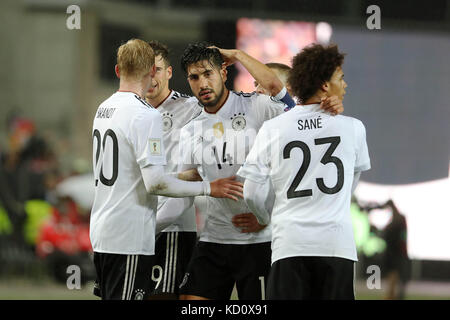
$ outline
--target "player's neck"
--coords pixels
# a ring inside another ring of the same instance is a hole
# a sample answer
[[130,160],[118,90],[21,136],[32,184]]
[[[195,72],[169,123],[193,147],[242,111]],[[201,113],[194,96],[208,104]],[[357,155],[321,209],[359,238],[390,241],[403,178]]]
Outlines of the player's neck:
[[146,92],[144,84],[139,82],[124,81],[121,79],[119,88],[118,92],[132,92],[138,95],[142,98],[144,99],[145,98],[145,94]]
[[320,104],[323,97],[327,97],[325,96],[327,95],[318,93],[316,94],[305,101],[306,102],[302,104],[304,105],[319,104]]
[[226,88],[224,88],[224,91],[222,96],[215,106],[206,107],[206,106],[204,107],[206,112],[209,113],[215,113],[224,105],[228,98],[229,94],[229,90]]
[[172,90],[167,87],[167,88],[160,93],[157,97],[151,98],[147,98],[147,101],[155,108],[159,107],[164,101],[166,101],[170,94],[171,94]]

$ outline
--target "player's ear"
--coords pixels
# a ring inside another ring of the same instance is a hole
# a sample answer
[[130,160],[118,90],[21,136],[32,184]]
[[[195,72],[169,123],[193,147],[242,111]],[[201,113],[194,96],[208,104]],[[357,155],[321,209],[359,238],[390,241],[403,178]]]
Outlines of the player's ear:
[[330,88],[330,85],[328,81],[325,81],[321,86],[321,90],[325,92],[328,92]]
[[115,66],[115,71],[116,75],[120,80],[120,74],[119,69],[117,63]]
[[222,66],[220,72],[221,75],[224,83],[226,82],[227,78],[227,70],[225,66]]
[[172,73],[173,69],[172,71],[172,66],[170,66],[166,69],[167,71],[167,78],[170,79],[172,78]]

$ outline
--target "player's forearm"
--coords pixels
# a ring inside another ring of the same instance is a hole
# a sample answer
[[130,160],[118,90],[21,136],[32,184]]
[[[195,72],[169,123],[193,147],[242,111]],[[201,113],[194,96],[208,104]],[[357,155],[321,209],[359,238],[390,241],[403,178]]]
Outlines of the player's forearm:
[[170,174],[165,174],[163,166],[148,166],[141,169],[144,182],[147,191],[151,194],[172,197],[188,197],[202,195],[209,195],[211,191],[209,181],[195,182],[190,182],[179,179]]
[[272,96],[276,96],[283,89],[284,85],[274,72],[267,66],[256,59],[252,57],[246,53],[240,50],[236,50],[235,57],[249,72],[253,77],[263,88],[269,91]]
[[185,212],[193,205],[194,197],[185,197],[183,198],[170,198],[166,201],[164,203],[161,207],[157,212],[156,223],[156,234],[162,231],[168,227],[172,224]]
[[246,179],[244,183],[244,199],[246,203],[251,211],[257,218],[258,222],[263,225],[267,225],[270,221],[270,217],[273,206],[273,202],[274,198],[270,191],[270,183],[271,182],[267,181],[263,184],[257,183],[250,180]]
[[189,181],[201,181],[203,180],[201,176],[199,174],[197,169],[195,168],[187,170],[186,170],[177,173],[177,178],[182,180]]

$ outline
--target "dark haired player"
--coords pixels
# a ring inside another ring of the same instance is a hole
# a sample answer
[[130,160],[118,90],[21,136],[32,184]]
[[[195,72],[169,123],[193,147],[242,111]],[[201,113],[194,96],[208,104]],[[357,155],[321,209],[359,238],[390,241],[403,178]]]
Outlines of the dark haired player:
[[154,256],[155,228],[157,195],[176,197],[190,197],[198,195],[225,196],[234,199],[241,194],[241,184],[230,178],[211,182],[189,182],[181,180],[164,172],[165,158],[161,115],[143,99],[150,87],[155,70],[155,58],[153,50],[147,42],[137,39],[132,39],[120,46],[117,52],[116,74],[120,79],[119,90],[100,104],[93,122],[93,162],[95,182],[95,193],[90,222],[90,237],[94,253],[94,260],[97,276],[94,293],[104,299],[147,299],[151,283],[148,271],[153,264]]
[[[264,122],[284,112],[286,105],[279,102],[291,99],[282,83],[271,69],[240,50],[227,50],[209,47],[205,44],[191,44],[185,50],[182,57],[182,67],[186,73],[192,92],[203,106],[202,112],[182,129],[180,141],[180,152],[183,156],[179,171],[196,168],[204,181],[210,181],[218,177],[233,176],[240,167],[251,147],[257,132]],[[232,220],[237,215],[251,212],[244,201],[233,202],[227,201],[213,201],[209,198],[200,212],[206,213],[205,224],[180,290],[186,299],[229,299],[235,283],[239,299],[265,299],[266,278],[270,268],[270,254],[271,228],[263,224],[258,224],[255,217],[253,222],[238,228],[233,225]],[[239,61],[250,73],[259,84],[267,90],[271,96],[238,92],[228,90],[225,85],[227,78],[227,66]]]
[[245,177],[244,192],[245,201],[262,224],[272,223],[272,267],[268,281],[267,294],[269,299],[354,299],[354,262],[357,258],[350,213],[350,199],[361,172],[371,168],[363,122],[343,115],[334,117],[322,111],[319,104],[323,98],[335,95],[342,100],[347,86],[342,68],[344,57],[335,46],[312,45],[306,48],[294,57],[292,70],[288,81],[294,94],[301,103],[287,113],[264,123],[248,156],[238,175]]
[[[150,271],[153,283],[151,299],[177,299],[179,287],[185,272],[197,239],[197,231],[195,211],[193,204],[183,211],[176,210],[186,202],[193,199],[182,198],[174,199],[168,202],[168,197],[160,196],[158,200],[158,211],[156,221],[156,227],[157,233],[155,247],[156,260]],[[167,164],[164,168],[166,173],[177,173],[179,133],[182,127],[201,112],[197,99],[170,89],[169,81],[172,77],[172,68],[169,56],[169,50],[166,45],[153,39],[149,43],[155,54],[155,63],[156,71],[150,88],[146,94],[146,100],[159,111],[162,117],[163,140],[166,152]]]

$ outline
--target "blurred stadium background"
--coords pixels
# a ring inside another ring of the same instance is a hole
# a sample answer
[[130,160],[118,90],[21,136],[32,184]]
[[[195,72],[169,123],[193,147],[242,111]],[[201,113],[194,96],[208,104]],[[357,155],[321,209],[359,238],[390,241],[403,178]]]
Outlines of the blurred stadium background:
[[[408,258],[406,299],[450,299],[450,174],[450,110],[447,96],[450,85],[450,0],[421,1],[333,0],[328,1],[308,0],[259,1],[243,0],[130,0],[126,1],[86,0],[1,0],[0,5],[0,57],[3,62],[0,71],[0,158],[0,299],[95,299],[91,293],[94,271],[90,259],[88,232],[89,213],[93,187],[90,181],[92,149],[91,127],[95,109],[119,86],[113,70],[117,46],[131,38],[157,39],[169,45],[174,72],[170,87],[181,92],[191,93],[179,64],[179,57],[189,42],[205,40],[224,48],[241,48],[262,61],[290,64],[290,58],[310,42],[335,43],[347,54],[344,66],[348,88],[344,103],[345,114],[361,119],[366,125],[372,169],[362,177],[352,209],[359,256],[356,293],[358,299],[381,299],[386,289],[384,282],[381,289],[369,290],[366,285],[368,265],[379,265],[383,276],[383,254],[387,248],[382,232],[390,222],[392,213],[386,209],[367,210],[392,198],[406,219],[408,227],[407,238]],[[229,71],[228,88],[253,92],[252,78],[237,66]],[[68,290],[66,267],[73,264],[81,267],[82,290]],[[74,4],[81,8],[81,30],[69,30],[66,25],[68,6]],[[374,4],[381,8],[381,30],[369,30],[366,25],[368,6]]]

